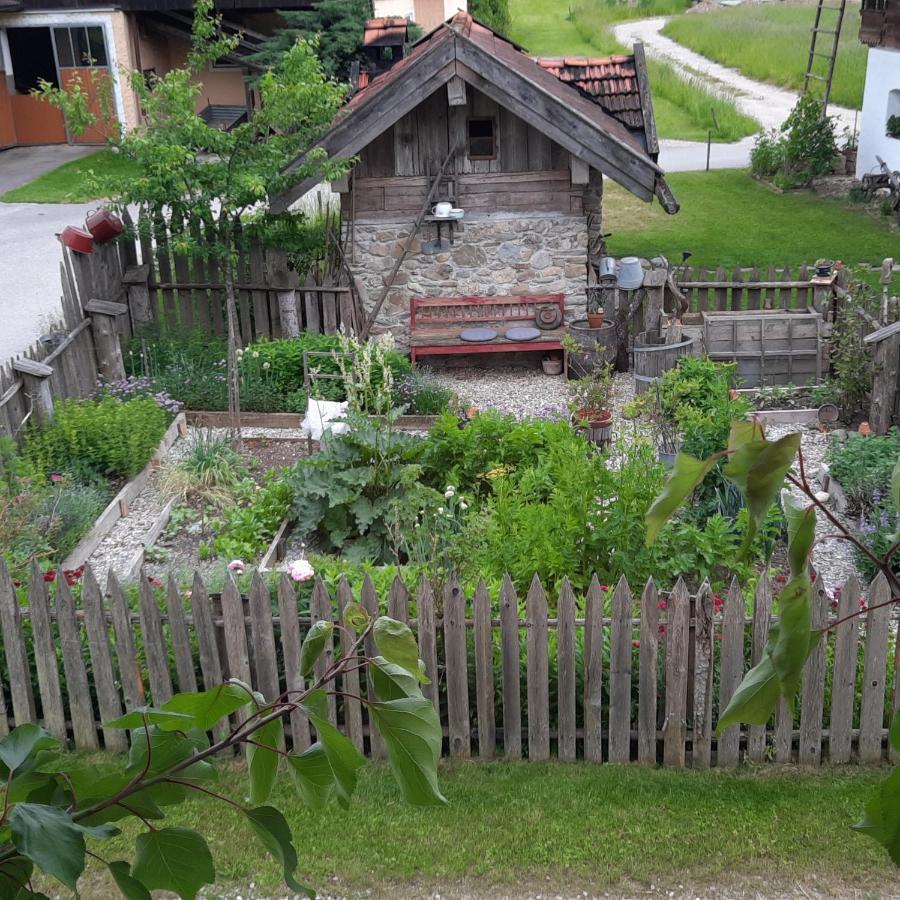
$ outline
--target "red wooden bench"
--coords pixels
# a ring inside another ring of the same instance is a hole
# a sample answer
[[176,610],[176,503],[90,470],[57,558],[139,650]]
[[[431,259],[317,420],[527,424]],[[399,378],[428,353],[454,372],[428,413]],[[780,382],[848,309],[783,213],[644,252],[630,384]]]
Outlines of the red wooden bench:
[[[421,356],[494,353],[521,351],[562,351],[564,368],[567,372],[567,355],[561,342],[566,332],[564,321],[556,328],[540,331],[539,337],[528,341],[515,341],[506,337],[506,329],[515,326],[536,325],[536,313],[541,306],[557,306],[563,318],[565,311],[564,294],[535,294],[520,296],[410,298],[410,350],[413,363]],[[497,336],[490,342],[468,342],[460,339],[460,332],[468,327],[490,327],[497,331]]]

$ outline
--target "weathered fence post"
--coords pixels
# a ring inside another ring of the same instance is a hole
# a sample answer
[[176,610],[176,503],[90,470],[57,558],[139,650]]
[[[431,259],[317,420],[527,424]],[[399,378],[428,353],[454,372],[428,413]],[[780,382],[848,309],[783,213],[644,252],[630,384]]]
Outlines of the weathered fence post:
[[119,336],[115,318],[128,312],[128,308],[125,304],[92,298],[84,306],[85,312],[91,315],[91,329],[99,372],[108,382],[125,378],[125,371]]
[[872,391],[869,422],[876,434],[886,434],[891,426],[894,414],[898,407],[900,392],[900,322],[896,322],[867,335],[863,340],[864,344],[875,345],[875,367],[876,373]]
[[128,267],[124,275],[122,281],[127,293],[127,303],[130,313],[133,333],[137,333],[143,326],[153,321],[149,284],[150,274],[150,265],[146,265]]
[[267,262],[271,284],[276,288],[278,305],[282,334],[283,338],[295,338],[300,336],[300,325],[297,307],[297,293],[292,281],[288,266],[286,253],[281,250],[270,250],[267,255]]
[[41,362],[22,357],[13,363],[13,369],[22,375],[25,395],[30,398],[35,419],[39,423],[52,420],[54,411],[51,389],[49,379],[53,374],[53,368]]

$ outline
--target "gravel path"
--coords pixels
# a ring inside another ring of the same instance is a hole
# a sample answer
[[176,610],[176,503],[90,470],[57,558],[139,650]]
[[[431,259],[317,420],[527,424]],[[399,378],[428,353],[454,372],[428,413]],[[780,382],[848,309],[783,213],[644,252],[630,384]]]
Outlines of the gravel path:
[[[660,33],[667,21],[666,16],[621,22],[612,29],[618,42],[630,47],[636,42],[643,42],[648,54],[669,64],[686,77],[700,77],[712,91],[719,85],[740,111],[758,121],[764,129],[779,128],[799,98],[796,92],[747,77],[739,71],[715,62]],[[706,143],[661,140],[660,164],[666,171],[683,171],[706,168]],[[751,137],[731,144],[713,144],[710,164],[712,168],[747,167],[755,138]],[[828,112],[838,119],[837,129],[853,128],[857,112],[830,104]]]
[[[855,563],[852,547],[847,541],[825,538],[826,534],[834,534],[834,526],[820,514],[817,518],[816,535],[821,542],[816,543],[812,556],[813,566],[822,577],[826,590],[831,591],[837,586],[842,586],[851,575],[855,575],[864,583]],[[766,427],[766,437],[773,441],[791,433],[800,432],[805,473],[815,489],[821,489],[813,480],[830,445],[831,436],[816,429],[799,425],[772,424]],[[837,519],[848,528],[854,528],[853,522],[832,508]],[[792,495],[805,504],[809,501],[798,488],[790,487]],[[795,463],[794,472],[799,478],[799,468]]]

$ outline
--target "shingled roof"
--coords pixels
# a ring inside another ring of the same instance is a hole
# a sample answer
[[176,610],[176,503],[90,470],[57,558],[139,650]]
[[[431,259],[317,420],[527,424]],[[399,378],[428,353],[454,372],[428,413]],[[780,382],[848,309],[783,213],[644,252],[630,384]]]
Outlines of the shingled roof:
[[[574,156],[609,177],[647,202],[656,196],[665,210],[674,214],[679,208],[656,161],[658,147],[649,90],[640,46],[636,44],[634,57],[618,57],[617,71],[606,77],[595,77],[588,59],[581,74],[569,59],[554,67],[529,57],[521,47],[474,19],[469,13],[460,12],[418,41],[408,55],[351,97],[326,135],[316,144],[333,158],[346,158],[355,155],[408,112],[456,76],[511,111],[569,151]],[[273,209],[285,209],[315,184],[309,177],[272,201]],[[636,82],[640,102],[637,110],[625,108],[625,83]],[[621,88],[621,101],[602,100],[613,95],[614,88]],[[303,164],[300,158],[286,168],[286,173]],[[640,112],[640,123],[633,113]]]
[[[538,58],[538,64],[564,82],[573,86],[632,131],[646,132],[644,103],[642,99],[641,80],[646,77],[645,71],[638,64],[635,55],[614,55],[606,57],[590,57]],[[655,146],[650,152],[657,152]],[[649,98],[649,88],[645,94]]]

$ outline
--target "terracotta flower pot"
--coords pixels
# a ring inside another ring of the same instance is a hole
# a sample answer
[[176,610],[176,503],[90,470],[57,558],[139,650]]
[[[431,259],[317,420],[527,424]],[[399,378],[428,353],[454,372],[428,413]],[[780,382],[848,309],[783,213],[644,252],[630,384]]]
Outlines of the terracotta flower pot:
[[611,411],[605,409],[601,410],[581,408],[576,412],[575,417],[578,422],[586,422],[590,428],[594,429],[607,427],[611,424],[613,416]]
[[587,313],[588,324],[590,328],[601,328],[604,322],[604,317],[605,315],[603,311],[596,313]]

